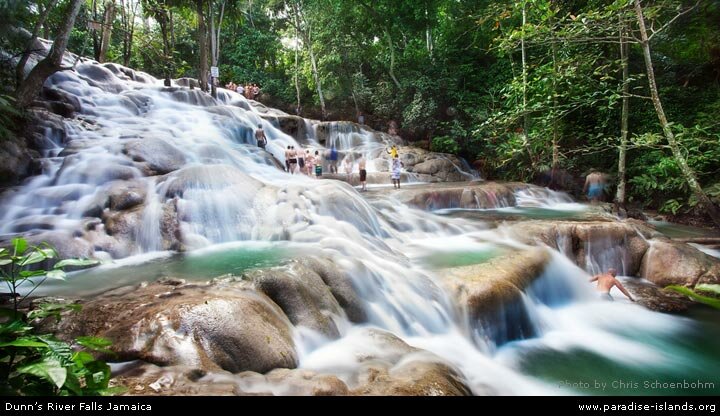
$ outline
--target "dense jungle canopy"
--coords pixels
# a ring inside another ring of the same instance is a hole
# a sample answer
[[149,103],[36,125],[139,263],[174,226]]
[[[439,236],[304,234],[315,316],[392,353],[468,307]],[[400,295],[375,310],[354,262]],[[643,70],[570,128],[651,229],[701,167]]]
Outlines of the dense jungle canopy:
[[[100,61],[117,62],[164,78],[198,77],[204,87],[212,65],[220,68],[217,85],[258,83],[261,103],[317,119],[357,121],[361,113],[366,124],[383,131],[396,122],[402,137],[438,151],[462,155],[488,178],[534,181],[547,179],[547,171],[553,172],[551,185],[573,190],[592,167],[612,175],[619,192],[612,191],[618,201],[674,214],[693,213],[718,218],[715,207],[720,198],[720,5],[719,1],[660,0],[656,1],[436,0],[40,0],[2,2],[2,57],[8,64],[27,53],[28,35],[57,41],[65,36],[67,50]],[[3,65],[2,134],[8,136],[33,89],[31,79],[11,65]]]

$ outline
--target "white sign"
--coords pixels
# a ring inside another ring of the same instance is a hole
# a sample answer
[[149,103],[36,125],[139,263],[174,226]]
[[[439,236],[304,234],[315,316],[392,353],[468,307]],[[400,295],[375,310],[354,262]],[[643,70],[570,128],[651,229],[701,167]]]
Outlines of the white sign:
[[212,66],[211,69],[211,76],[215,78],[218,78],[219,76],[219,68],[215,66]]

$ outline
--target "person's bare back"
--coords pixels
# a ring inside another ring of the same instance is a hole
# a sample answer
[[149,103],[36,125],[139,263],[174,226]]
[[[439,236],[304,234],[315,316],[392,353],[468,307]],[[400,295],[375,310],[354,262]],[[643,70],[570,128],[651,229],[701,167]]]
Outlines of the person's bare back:
[[590,282],[597,281],[597,285],[596,290],[602,294],[609,300],[612,300],[612,297],[610,296],[610,292],[613,286],[615,286],[626,296],[632,301],[634,302],[635,300],[626,289],[619,280],[615,279],[616,273],[616,269],[610,268],[606,273],[593,276],[590,280]]

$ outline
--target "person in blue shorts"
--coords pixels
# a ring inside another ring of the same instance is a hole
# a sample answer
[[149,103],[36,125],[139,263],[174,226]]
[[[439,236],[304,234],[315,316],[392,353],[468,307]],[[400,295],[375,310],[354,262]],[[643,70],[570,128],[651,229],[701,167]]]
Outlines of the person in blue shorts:
[[593,170],[587,175],[583,190],[584,193],[586,193],[588,200],[594,203],[602,201],[606,185],[605,175],[600,172]]

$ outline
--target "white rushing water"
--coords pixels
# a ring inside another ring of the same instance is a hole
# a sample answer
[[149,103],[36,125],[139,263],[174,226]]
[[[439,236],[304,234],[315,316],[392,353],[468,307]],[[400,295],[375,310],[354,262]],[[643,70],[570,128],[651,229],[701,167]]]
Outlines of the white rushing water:
[[[321,149],[317,123],[306,122],[307,135],[300,143],[276,128],[277,117],[264,115],[238,94],[222,90],[218,101],[199,91],[176,87],[164,89],[155,78],[113,65],[80,64],[76,71],[59,72],[47,84],[77,97],[83,109],[76,119],[66,121],[66,143],[50,140],[44,171],[2,201],[0,233],[8,236],[26,232],[60,233],[102,258],[119,258],[173,249],[177,243],[188,249],[205,250],[239,241],[286,241],[309,252],[330,256],[338,268],[349,273],[369,316],[366,324],[353,325],[343,316],[333,316],[342,335],[332,340],[303,327],[295,332],[301,367],[334,374],[351,384],[364,365],[359,356],[373,356],[396,365],[393,349],[378,343],[370,328],[389,332],[413,346],[430,352],[458,368],[476,394],[563,394],[569,392],[526,374],[521,365],[528,350],[587,351],[627,365],[664,365],[670,358],[663,346],[632,339],[627,333],[641,333],[651,337],[668,336],[681,330],[681,319],[653,313],[619,299],[613,303],[600,303],[586,280],[590,276],[557,252],[542,276],[525,294],[522,303],[491,328],[479,327],[468,319],[438,282],[438,277],[423,259],[460,252],[488,253],[526,248],[507,235],[480,222],[439,216],[398,204],[368,203],[349,185],[335,181],[321,181],[302,175],[291,175],[277,168],[273,157],[283,166],[286,147]],[[378,140],[371,131],[348,123],[325,124],[325,148],[334,146],[353,161],[363,154],[370,159],[369,170],[374,172],[388,143]],[[517,206],[580,209],[565,194],[527,190],[516,194]],[[604,253],[589,260],[589,271],[622,261],[623,255],[611,247],[595,247],[587,253]],[[524,340],[498,335],[521,320],[532,338]],[[266,153],[256,147],[253,130],[261,124],[269,139]],[[623,320],[621,330],[613,323]],[[119,208],[132,203],[132,209]]]

